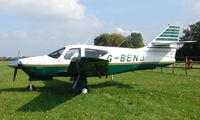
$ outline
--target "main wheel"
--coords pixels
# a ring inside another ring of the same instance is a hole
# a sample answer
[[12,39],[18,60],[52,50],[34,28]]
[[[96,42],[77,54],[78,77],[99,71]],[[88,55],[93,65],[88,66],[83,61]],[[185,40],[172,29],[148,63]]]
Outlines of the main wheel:
[[81,93],[84,94],[88,93],[88,90],[85,88],[83,88]]
[[91,91],[90,87],[86,86],[88,87],[82,89],[81,93],[84,94],[92,92]]
[[35,90],[35,86],[31,85],[28,85],[27,88],[28,91],[32,91]]

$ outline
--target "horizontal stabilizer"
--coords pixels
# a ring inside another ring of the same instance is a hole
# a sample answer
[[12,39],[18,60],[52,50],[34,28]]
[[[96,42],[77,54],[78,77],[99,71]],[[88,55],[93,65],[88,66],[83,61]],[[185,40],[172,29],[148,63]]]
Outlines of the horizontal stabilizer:
[[169,45],[174,44],[179,44],[192,43],[197,42],[195,41],[167,41],[163,42],[165,41],[161,42],[154,41],[153,43],[152,41],[152,45],[157,46]]

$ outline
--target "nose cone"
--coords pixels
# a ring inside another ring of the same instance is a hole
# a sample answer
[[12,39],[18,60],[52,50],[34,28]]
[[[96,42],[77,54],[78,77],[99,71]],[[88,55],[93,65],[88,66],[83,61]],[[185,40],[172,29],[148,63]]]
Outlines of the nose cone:
[[8,64],[6,65],[13,68],[15,68],[19,67],[19,61],[17,60],[12,62],[11,62]]

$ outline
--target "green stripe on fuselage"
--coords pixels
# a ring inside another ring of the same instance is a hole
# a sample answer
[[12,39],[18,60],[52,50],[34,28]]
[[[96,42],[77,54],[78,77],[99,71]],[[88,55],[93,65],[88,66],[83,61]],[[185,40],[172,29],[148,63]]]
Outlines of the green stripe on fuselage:
[[153,69],[156,67],[164,67],[168,65],[175,63],[173,62],[147,62],[143,63],[113,63],[109,64],[108,71],[109,76],[111,74],[116,74],[126,72],[138,70]]
[[[24,65],[23,67],[22,65],[22,70],[32,78],[35,78],[39,80],[44,80],[54,76],[58,73],[67,72],[68,66],[68,65],[63,66],[57,65],[52,66],[42,65]],[[137,70],[152,69],[156,67],[163,67],[171,64],[174,62],[142,62],[138,63],[109,63],[108,70],[108,74],[116,74],[131,71]]]
[[66,72],[68,68],[67,64],[66,66],[62,66],[58,65],[60,66],[53,65],[55,66],[50,65],[52,66],[42,65],[24,65],[26,66],[22,66],[22,70],[28,75],[32,78],[44,79],[49,78],[54,76],[58,73],[62,72]]

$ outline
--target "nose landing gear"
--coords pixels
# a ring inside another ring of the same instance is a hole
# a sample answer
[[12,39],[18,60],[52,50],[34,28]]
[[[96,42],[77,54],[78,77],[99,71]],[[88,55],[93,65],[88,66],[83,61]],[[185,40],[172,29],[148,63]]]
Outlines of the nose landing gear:
[[33,85],[32,84],[31,80],[28,86],[27,85],[27,90],[30,91],[34,91],[35,90],[35,86]]

